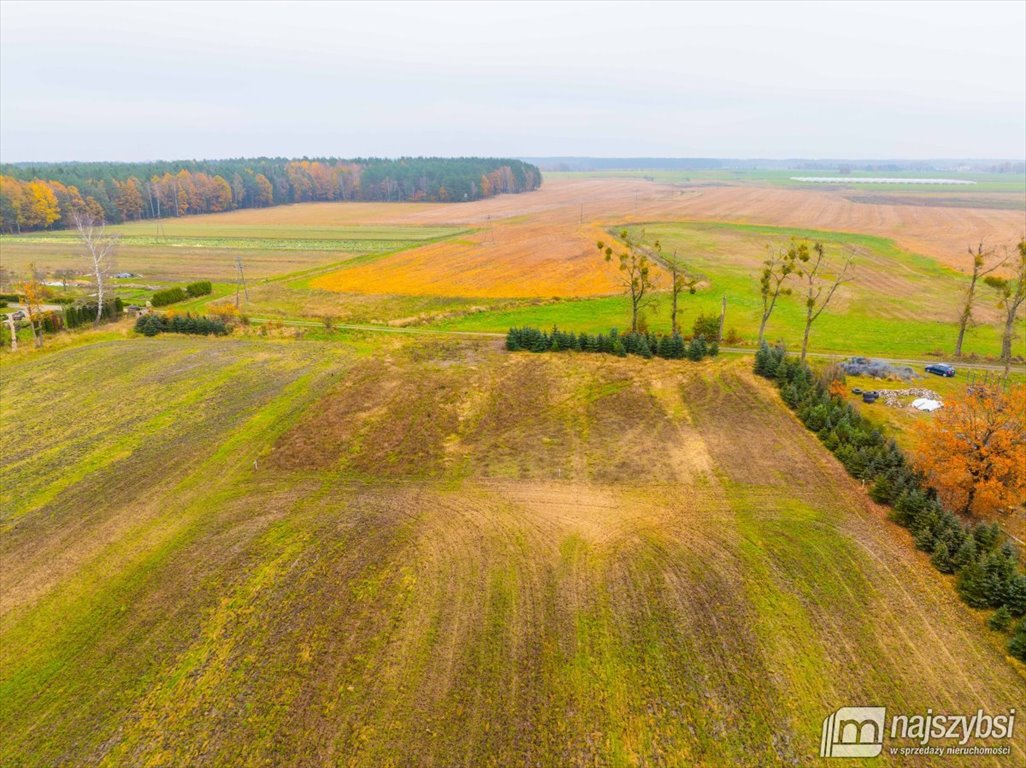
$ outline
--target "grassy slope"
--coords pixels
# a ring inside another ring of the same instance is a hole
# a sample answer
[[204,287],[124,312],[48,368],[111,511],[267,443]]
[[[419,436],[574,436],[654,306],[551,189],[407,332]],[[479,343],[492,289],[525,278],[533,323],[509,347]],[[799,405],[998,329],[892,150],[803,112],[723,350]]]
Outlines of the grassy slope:
[[[74,347],[6,365],[3,380],[4,418],[0,433],[6,486],[28,491],[4,498],[0,608],[2,754],[4,765],[418,765],[757,765],[813,761],[823,716],[842,704],[882,702],[897,708],[994,712],[1024,699],[1025,679],[898,528],[890,523],[740,361],[679,364],[582,356],[505,355],[486,343],[379,339],[353,346],[163,338]],[[1022,742],[1007,765],[1022,765]]]

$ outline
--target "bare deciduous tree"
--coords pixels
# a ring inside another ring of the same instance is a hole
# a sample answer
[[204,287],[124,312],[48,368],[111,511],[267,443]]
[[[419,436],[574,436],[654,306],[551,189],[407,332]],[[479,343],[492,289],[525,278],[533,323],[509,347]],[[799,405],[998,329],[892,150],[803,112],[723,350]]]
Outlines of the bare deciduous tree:
[[993,255],[993,251],[984,250],[984,244],[980,241],[975,252],[970,245],[968,252],[973,264],[973,268],[969,285],[966,291],[962,308],[959,318],[959,330],[954,352],[955,357],[961,357],[964,338],[966,331],[972,324],[972,311],[975,299],[975,292],[978,281],[994,271],[1007,261],[1007,257],[993,264],[989,268],[984,269],[986,260]]
[[60,281],[63,289],[67,291],[68,283],[76,277],[76,271],[71,269],[64,268],[54,271],[54,277]]
[[758,337],[758,343],[762,343],[764,339],[765,329],[779,296],[788,294],[791,290],[784,287],[789,277],[796,272],[799,247],[794,240],[788,250],[780,249],[763,262],[763,269],[760,279],[760,291],[763,304],[762,313]]
[[660,261],[662,261],[670,273],[671,279],[671,335],[679,334],[680,328],[677,318],[680,311],[679,306],[680,296],[685,292],[694,295],[697,290],[698,279],[689,275],[678,258],[676,250],[671,257],[663,257],[661,242],[656,241],[653,247]]
[[1026,238],[1022,238],[1016,247],[1017,255],[1013,276],[1009,277],[987,276],[984,281],[997,291],[999,296],[998,304],[1005,312],[1002,342],[1001,358],[1004,364],[1004,373],[1007,378],[1010,370],[1013,340],[1016,336],[1016,322],[1019,309],[1026,300]]
[[95,324],[99,324],[102,317],[105,293],[110,274],[114,267],[114,258],[119,240],[118,236],[107,233],[104,223],[87,213],[80,211],[73,213],[73,219],[80,238],[90,258],[90,273],[94,277],[97,288],[97,312]]
[[[631,330],[635,333],[639,331],[638,323],[639,313],[652,302],[651,292],[655,287],[652,271],[652,262],[641,246],[641,239],[632,238],[626,229],[620,232],[619,239],[624,243],[625,249],[616,255],[624,293],[628,296],[631,306]],[[607,262],[612,262],[614,255],[613,248],[599,240],[597,247]]]
[[815,243],[811,250],[805,242],[796,244],[797,273],[806,285],[806,293],[805,304],[806,308],[805,325],[802,346],[801,361],[805,363],[809,338],[812,325],[829,303],[839,286],[850,279],[849,272],[853,266],[853,253],[849,251],[842,267],[831,279],[825,279],[820,272],[824,268],[825,250],[821,243]]

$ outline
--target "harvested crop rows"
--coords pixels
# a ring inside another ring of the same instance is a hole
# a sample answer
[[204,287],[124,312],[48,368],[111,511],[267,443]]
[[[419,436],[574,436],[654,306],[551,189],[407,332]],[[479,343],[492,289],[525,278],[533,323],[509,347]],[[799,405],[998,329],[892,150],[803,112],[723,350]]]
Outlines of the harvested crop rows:
[[[0,426],[4,461],[31,495],[4,498],[0,705],[7,728],[0,758],[5,765],[678,765],[808,764],[818,751],[821,718],[843,704],[879,700],[904,710],[998,711],[1026,697],[1026,679],[908,540],[740,361],[644,362],[586,355],[508,355],[486,342],[374,340],[372,346],[161,339],[79,347],[16,364],[5,374],[2,395],[18,423]],[[112,446],[148,439],[99,466],[77,427],[62,437],[58,425],[102,420],[109,401]],[[182,386],[201,392],[188,415],[153,433]],[[106,397],[87,389],[100,370],[109,371]],[[1020,741],[1011,758],[980,765],[1022,765]]]

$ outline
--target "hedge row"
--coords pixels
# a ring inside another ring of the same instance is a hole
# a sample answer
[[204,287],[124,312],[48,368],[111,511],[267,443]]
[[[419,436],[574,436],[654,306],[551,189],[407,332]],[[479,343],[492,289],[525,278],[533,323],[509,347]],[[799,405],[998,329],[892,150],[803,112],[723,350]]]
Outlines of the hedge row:
[[197,281],[187,285],[185,291],[189,297],[197,297],[211,294],[212,290],[212,285],[210,281]]
[[156,307],[165,306],[185,300],[187,297],[185,290],[178,286],[155,292],[151,298],[151,306]]
[[668,359],[686,359],[697,360],[718,354],[717,342],[708,343],[703,336],[697,336],[687,343],[680,334],[668,335],[658,335],[650,333],[629,333],[621,335],[615,328],[608,334],[595,334],[564,332],[555,327],[548,333],[532,327],[509,328],[506,340],[506,349],[512,351],[524,350],[534,352],[561,351],[577,351],[610,354],[622,357],[631,354],[647,358],[656,356]]
[[[1014,617],[1026,616],[1026,576],[1018,566],[1018,554],[1012,542],[1006,540],[997,524],[968,526],[939,502],[935,489],[928,486],[922,474],[911,465],[897,445],[861,415],[854,406],[828,391],[828,382],[816,377],[808,366],[788,356],[782,346],[770,348],[764,342],[755,356],[755,373],[777,382],[783,400],[837,457],[851,475],[870,484],[870,495],[876,502],[892,506],[891,518],[911,531],[917,548],[930,554],[933,565],[943,573],[956,575],[956,589],[965,602],[975,608],[998,609],[990,618],[991,627],[1005,629]],[[1026,619],[1020,620],[1009,645],[1009,652],[1026,662]]]
[[160,333],[176,333],[200,335],[215,335],[222,336],[231,333],[231,327],[220,319],[188,315],[176,315],[169,317],[151,313],[139,317],[135,325],[135,330],[147,336],[154,336]]
[[196,281],[183,287],[176,286],[155,292],[150,300],[153,307],[165,306],[182,301],[189,298],[212,294],[212,283],[208,281]]

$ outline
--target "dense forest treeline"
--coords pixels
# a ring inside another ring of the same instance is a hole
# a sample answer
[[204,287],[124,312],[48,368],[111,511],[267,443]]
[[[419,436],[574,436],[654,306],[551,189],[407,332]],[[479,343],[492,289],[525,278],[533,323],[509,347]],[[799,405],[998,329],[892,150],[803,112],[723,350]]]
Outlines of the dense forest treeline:
[[499,158],[302,159],[268,158],[139,163],[79,163],[11,164],[0,166],[0,229],[7,233],[71,227],[73,210],[82,210],[109,223],[313,201],[418,201],[461,202],[536,189],[542,181],[538,167],[519,160]]

